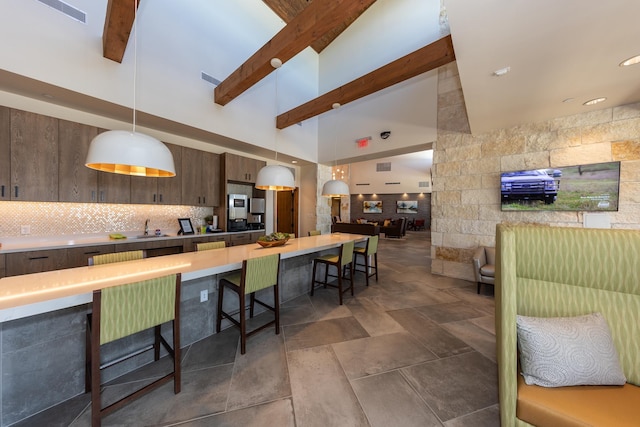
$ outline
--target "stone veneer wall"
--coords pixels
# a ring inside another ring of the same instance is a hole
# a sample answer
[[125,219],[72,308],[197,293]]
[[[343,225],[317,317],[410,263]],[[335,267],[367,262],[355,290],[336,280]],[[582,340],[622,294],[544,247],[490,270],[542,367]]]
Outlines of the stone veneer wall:
[[583,227],[583,212],[501,212],[500,207],[500,171],[556,167],[621,160],[621,174],[619,211],[609,213],[612,227],[640,229],[640,103],[605,109],[588,111],[584,113],[475,135],[470,134],[463,96],[456,64],[452,63],[439,69],[438,100],[438,136],[434,151],[434,169],[432,201],[432,273],[474,281],[471,265],[472,250],[481,245],[495,246],[495,226],[502,222],[523,222],[562,226]]

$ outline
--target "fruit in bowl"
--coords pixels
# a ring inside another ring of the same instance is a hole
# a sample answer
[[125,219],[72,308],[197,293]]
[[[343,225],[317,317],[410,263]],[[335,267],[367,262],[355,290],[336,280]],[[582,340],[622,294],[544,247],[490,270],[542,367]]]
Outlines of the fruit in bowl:
[[289,239],[289,234],[285,233],[275,232],[268,235],[258,237],[258,244],[264,247],[283,246]]

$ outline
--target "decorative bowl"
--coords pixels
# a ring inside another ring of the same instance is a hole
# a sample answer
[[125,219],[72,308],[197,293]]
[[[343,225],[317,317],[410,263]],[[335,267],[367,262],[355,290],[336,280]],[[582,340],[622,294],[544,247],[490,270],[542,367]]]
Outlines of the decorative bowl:
[[289,239],[289,237],[286,238],[281,240],[268,241],[264,240],[258,240],[257,243],[263,247],[267,247],[266,248],[270,247],[283,246]]

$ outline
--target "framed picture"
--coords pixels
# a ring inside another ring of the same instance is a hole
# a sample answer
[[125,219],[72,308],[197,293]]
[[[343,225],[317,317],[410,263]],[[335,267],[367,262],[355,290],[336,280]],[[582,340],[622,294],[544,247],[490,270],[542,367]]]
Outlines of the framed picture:
[[363,204],[363,213],[381,213],[383,212],[382,207],[382,201],[364,201]]
[[397,201],[396,204],[396,213],[416,214],[418,211],[418,201]]
[[180,218],[178,219],[180,227],[180,230],[178,234],[188,235],[190,234],[194,234],[194,231],[190,218]]

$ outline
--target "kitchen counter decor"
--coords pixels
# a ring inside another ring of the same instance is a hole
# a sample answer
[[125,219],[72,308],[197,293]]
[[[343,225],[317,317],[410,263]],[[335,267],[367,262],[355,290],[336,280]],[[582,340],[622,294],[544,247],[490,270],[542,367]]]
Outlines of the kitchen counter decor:
[[272,233],[268,235],[259,237],[257,242],[260,246],[268,248],[269,247],[283,246],[290,238],[289,234],[285,233],[281,233],[275,232],[277,233]]

